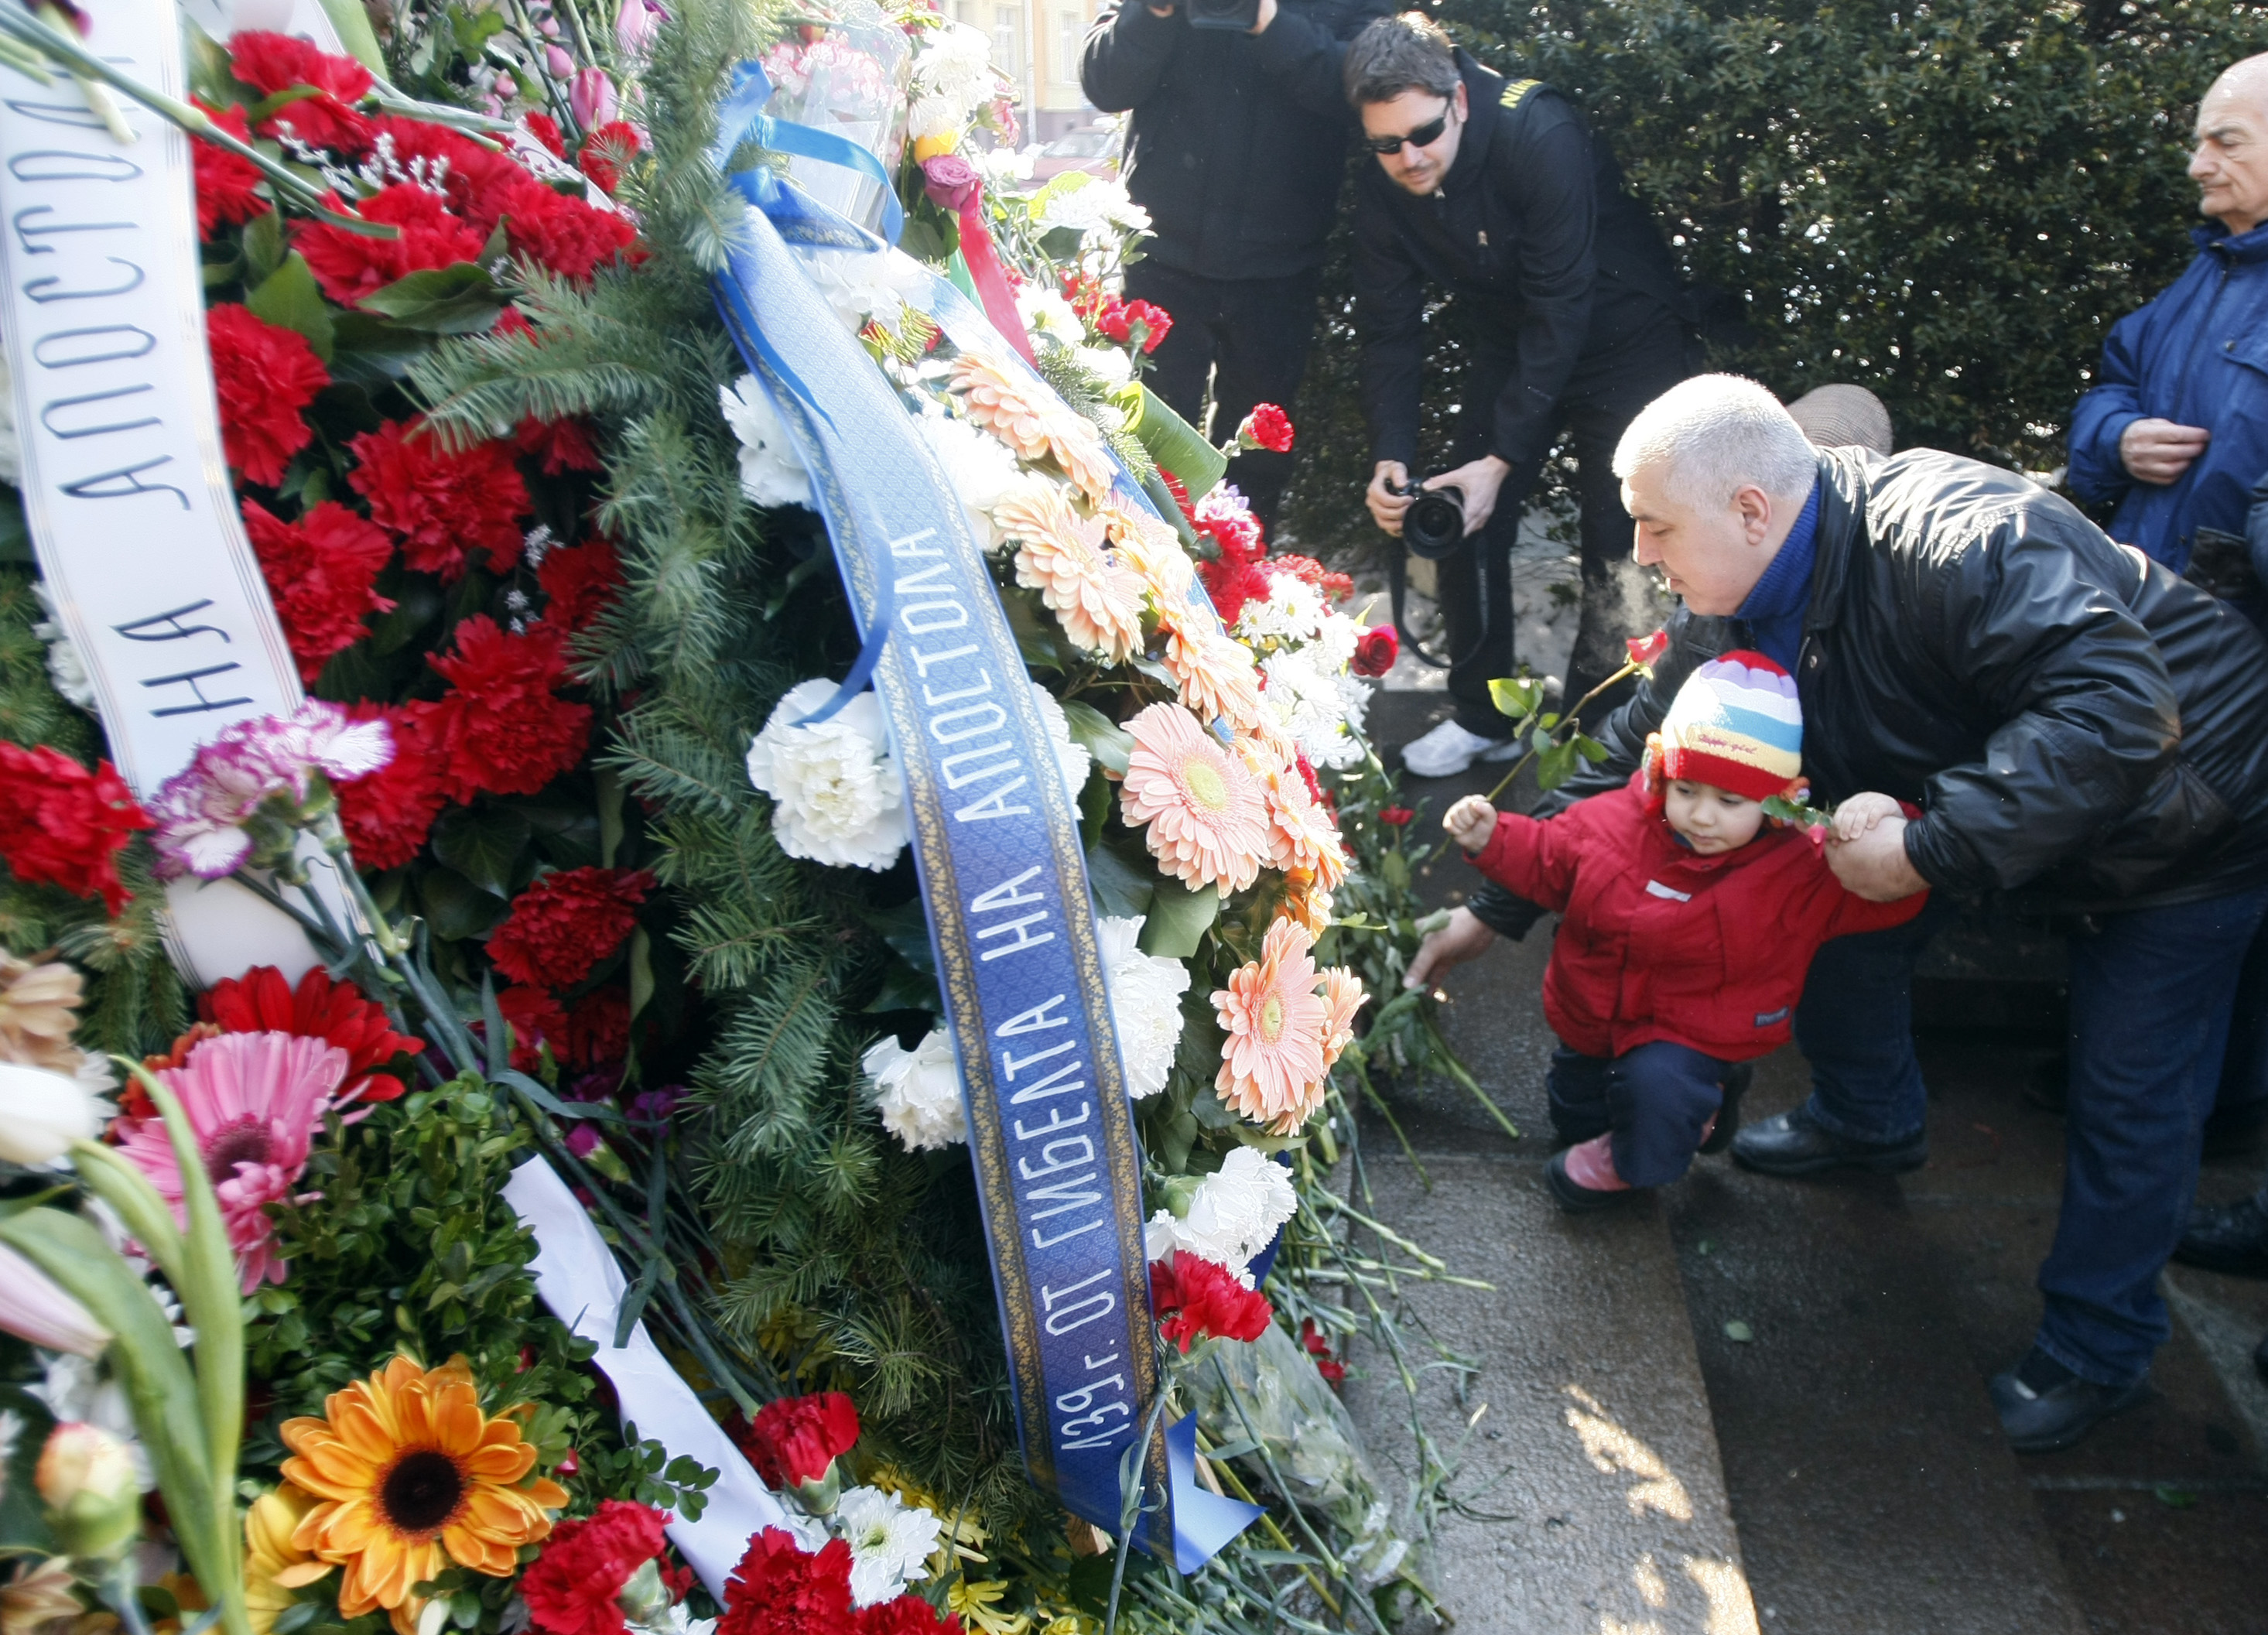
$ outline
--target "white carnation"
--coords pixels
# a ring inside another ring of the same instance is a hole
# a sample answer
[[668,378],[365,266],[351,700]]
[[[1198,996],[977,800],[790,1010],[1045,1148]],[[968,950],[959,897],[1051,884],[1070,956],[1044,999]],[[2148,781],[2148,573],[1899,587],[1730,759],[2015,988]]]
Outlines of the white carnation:
[[774,799],[773,832],[790,856],[836,865],[883,871],[892,866],[909,838],[902,777],[886,742],[880,706],[873,692],[860,693],[830,719],[810,726],[792,725],[823,706],[835,693],[836,684],[820,678],[800,683],[781,700],[747,753],[747,770],[752,784]]
[[730,388],[719,387],[719,405],[740,445],[739,453],[741,490],[750,501],[764,506],[814,505],[813,490],[806,471],[791,441],[768,388],[753,374],[745,374]]
[[1069,801],[1076,806],[1087,778],[1093,760],[1087,749],[1071,737],[1066,715],[1060,703],[1037,682],[1029,683],[1035,699],[1046,723]]
[[804,250],[801,254],[808,274],[849,329],[857,332],[871,320],[894,329],[902,322],[908,305],[921,305],[927,296],[930,276],[918,261],[894,247],[878,251]]
[[938,1516],[924,1507],[908,1505],[886,1490],[860,1485],[843,1492],[835,1515],[843,1538],[850,1546],[852,1560],[850,1580],[854,1604],[861,1609],[897,1597],[908,1582],[927,1577],[926,1559],[935,1548],[942,1528]]
[[958,1058],[950,1031],[941,1028],[929,1032],[914,1051],[907,1051],[892,1037],[886,1036],[865,1051],[861,1064],[876,1089],[875,1101],[884,1126],[910,1151],[939,1148],[968,1140]]
[[98,696],[85,661],[56,615],[53,596],[43,581],[35,581],[32,588],[48,616],[31,626],[33,637],[47,644],[47,664],[52,683],[58,693],[73,704],[92,713],[98,712]]
[[920,416],[913,422],[935,454],[968,515],[976,538],[989,549],[1001,542],[990,518],[990,510],[1021,474],[1014,455],[998,439],[965,421],[939,412]]
[[1183,1026],[1181,1001],[1189,984],[1189,969],[1179,960],[1144,954],[1138,946],[1145,918],[1099,916],[1094,923],[1111,1003],[1112,1016],[1130,1096],[1137,1101],[1159,1093],[1166,1086]]
[[1226,1155],[1219,1171],[1202,1179],[1190,1196],[1184,1213],[1178,1219],[1169,1208],[1158,1211],[1145,1227],[1145,1254],[1152,1262],[1178,1248],[1225,1265],[1249,1287],[1248,1262],[1273,1240],[1278,1229],[1296,1213],[1299,1202],[1288,1172],[1254,1148],[1238,1145]]

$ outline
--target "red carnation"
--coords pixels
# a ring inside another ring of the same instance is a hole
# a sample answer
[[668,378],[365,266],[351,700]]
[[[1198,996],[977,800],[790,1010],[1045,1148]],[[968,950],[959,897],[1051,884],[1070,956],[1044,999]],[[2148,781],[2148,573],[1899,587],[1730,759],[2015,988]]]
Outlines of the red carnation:
[[532,506],[508,443],[484,442],[461,451],[448,450],[438,438],[419,433],[423,423],[390,422],[376,432],[358,435],[350,446],[360,464],[349,478],[350,484],[370,502],[372,519],[398,536],[409,567],[454,582],[464,575],[468,549],[485,549],[490,571],[505,572],[518,562],[524,541],[518,521]]
[[153,826],[109,761],[99,761],[93,771],[46,745],[30,748],[0,740],[0,855],[18,880],[28,883],[52,883],[81,897],[101,895],[111,916],[117,915],[130,896],[115,873],[114,858],[132,832]]
[[622,172],[641,151],[641,143],[636,129],[623,121],[612,121],[588,133],[578,157],[578,166],[591,181],[610,195],[616,190]]
[[617,1598],[631,1576],[664,1550],[666,1513],[644,1505],[608,1499],[589,1519],[563,1521],[556,1524],[537,1560],[527,1568],[519,1586],[534,1626],[547,1635],[625,1635],[626,1624]]
[[530,177],[510,195],[504,212],[512,247],[516,254],[529,257],[553,272],[576,283],[588,283],[599,267],[613,263],[618,254],[634,246],[637,231],[626,217],[564,195]]
[[350,56],[327,55],[306,41],[277,33],[246,32],[232,35],[229,43],[233,77],[269,96],[299,86],[313,87],[315,94],[289,102],[260,125],[262,136],[276,136],[285,131],[312,146],[359,153],[369,146],[371,122],[350,106],[369,92],[373,81],[369,72]]
[[265,322],[242,305],[224,302],[206,310],[208,341],[226,460],[243,480],[268,487],[280,482],[291,458],[313,439],[313,432],[302,417],[302,412],[330,382],[330,377],[305,337],[297,332]]
[[1114,303],[1104,307],[1095,324],[1099,332],[1123,344],[1138,344],[1137,326],[1142,330],[1138,342],[1144,353],[1153,353],[1170,331],[1174,320],[1167,311],[1143,299]]
[[565,158],[565,144],[563,132],[556,120],[541,112],[532,111],[523,116],[526,128],[554,157]]
[[557,1057],[568,1021],[564,1009],[547,990],[516,985],[504,989],[497,996],[499,1013],[512,1032],[512,1065],[521,1072],[535,1073],[541,1067],[540,1048],[548,1043]]
[[348,706],[354,720],[386,719],[391,727],[395,752],[390,765],[364,777],[335,784],[342,826],[358,865],[366,870],[387,870],[409,862],[423,848],[431,828],[444,802],[431,718],[438,705],[421,702],[397,708],[365,702]]
[[939,1613],[927,1601],[915,1594],[905,1594],[857,1612],[853,1626],[857,1635],[959,1635],[961,1626],[957,1615]]
[[477,615],[456,627],[454,655],[431,655],[428,662],[455,687],[431,708],[430,718],[444,794],[461,803],[479,793],[531,794],[577,764],[587,746],[592,716],[589,706],[557,698],[555,689],[566,683],[563,633],[541,621],[518,635],[504,632],[485,615]]
[[1199,561],[1197,569],[1224,624],[1233,626],[1248,600],[1265,600],[1270,593],[1268,574],[1257,565],[1225,557],[1218,561]]
[[623,583],[619,563],[611,541],[601,536],[573,549],[555,549],[546,555],[539,570],[539,581],[547,599],[544,621],[572,634],[585,629],[612,603]]
[[1399,828],[1406,826],[1414,820],[1415,813],[1413,809],[1400,806],[1388,806],[1379,810],[1377,815],[1379,821],[1389,827]]
[[551,873],[536,881],[513,901],[511,915],[488,939],[488,953],[497,969],[515,983],[564,988],[578,982],[620,946],[635,924],[636,911],[655,883],[654,875],[644,871],[583,867]]
[[1367,628],[1359,640],[1351,667],[1355,674],[1366,677],[1381,677],[1389,672],[1398,659],[1399,640],[1395,629],[1389,623]]
[[382,1071],[397,1058],[422,1053],[423,1041],[394,1032],[385,1011],[351,983],[334,981],[320,964],[308,970],[294,991],[275,966],[254,967],[241,978],[225,979],[199,998],[199,1017],[229,1032],[275,1031],[323,1040],[347,1053],[349,1060],[342,1101],[385,1101],[398,1098],[409,1087],[401,1073]]
[[529,174],[509,153],[483,146],[449,129],[429,122],[388,116],[374,122],[374,135],[387,138],[396,163],[407,173],[422,163],[428,178],[438,174],[449,210],[472,227],[483,243],[493,230],[512,193]]
[[1302,1319],[1300,1337],[1303,1348],[1316,1359],[1316,1370],[1329,1384],[1337,1385],[1344,1380],[1346,1366],[1332,1358],[1329,1341],[1321,1332],[1313,1318]]
[[1256,1290],[1245,1289],[1226,1268],[1218,1263],[1177,1250],[1168,1259],[1152,1262],[1150,1268],[1153,1309],[1160,1320],[1162,1336],[1186,1354],[1193,1340],[1219,1337],[1241,1341],[1256,1340],[1273,1315],[1270,1302]]
[[629,1052],[631,1016],[627,985],[614,983],[587,993],[569,1011],[563,1031],[555,1042],[555,1052],[567,1065],[587,1071],[625,1061]]
[[[210,142],[195,138],[191,150],[200,238],[209,241],[222,223],[239,225],[268,211],[273,207],[254,191],[265,179],[260,169],[250,161]],[[249,144],[252,136],[243,108],[233,106],[222,109],[194,98],[195,104],[223,129]]]
[[1240,449],[1258,449],[1279,453],[1288,452],[1293,445],[1293,427],[1287,415],[1279,406],[1270,403],[1260,403],[1248,415],[1238,429],[1237,439]]
[[[365,219],[401,228],[398,239],[379,239],[318,221],[303,221],[293,225],[293,239],[327,298],[348,306],[411,273],[476,260],[485,244],[485,233],[452,214],[446,201],[416,184],[404,182],[388,186],[354,207]],[[345,208],[336,198],[327,195],[325,202],[335,210]]]
[[390,611],[395,603],[374,592],[374,579],[393,554],[387,534],[341,504],[326,500],[293,524],[280,520],[254,501],[244,500],[239,509],[303,681],[313,684],[328,659],[367,634],[363,620],[368,613]]
[[741,1438],[743,1450],[767,1484],[776,1489],[822,1480],[835,1458],[849,1451],[859,1437],[859,1419],[850,1397],[838,1391],[774,1400],[760,1409],[755,1421]]
[[585,422],[573,417],[550,422],[524,419],[513,434],[514,445],[520,453],[538,459],[541,471],[549,476],[572,471],[593,472],[604,467]]
[[806,1554],[790,1532],[769,1527],[750,1540],[747,1549],[725,1588],[725,1610],[718,1621],[716,1635],[834,1635],[854,1627],[850,1580],[851,1554],[847,1542],[832,1538],[818,1551]]

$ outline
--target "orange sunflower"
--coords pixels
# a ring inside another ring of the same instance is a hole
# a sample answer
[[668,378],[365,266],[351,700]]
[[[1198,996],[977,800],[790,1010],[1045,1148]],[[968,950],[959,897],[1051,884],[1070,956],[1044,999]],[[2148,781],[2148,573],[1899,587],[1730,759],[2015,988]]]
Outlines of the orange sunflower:
[[485,1416],[468,1368],[461,1357],[432,1370],[399,1355],[384,1370],[327,1397],[323,1418],[294,1418],[282,1426],[282,1438],[295,1455],[281,1467],[284,1478],[321,1501],[299,1520],[290,1539],[293,1547],[345,1567],[338,1604],[348,1619],[411,1601],[416,1585],[438,1578],[448,1560],[490,1576],[506,1577],[516,1569],[518,1549],[549,1535],[549,1512],[565,1506],[569,1494],[554,1482],[531,1475],[537,1454],[512,1418]]

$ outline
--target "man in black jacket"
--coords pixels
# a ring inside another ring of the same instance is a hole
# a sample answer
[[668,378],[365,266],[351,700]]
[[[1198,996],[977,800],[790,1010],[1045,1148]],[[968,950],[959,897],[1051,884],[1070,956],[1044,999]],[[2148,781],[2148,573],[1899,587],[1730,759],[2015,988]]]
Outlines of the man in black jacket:
[[1427,292],[1453,291],[1475,342],[1455,467],[1426,484],[1462,492],[1468,543],[1439,564],[1454,716],[1404,749],[1405,765],[1418,776],[1444,777],[1516,749],[1489,697],[1488,681],[1513,674],[1513,603],[1508,562],[1522,503],[1563,425],[1570,430],[1580,477],[1582,609],[1564,695],[1570,706],[1620,665],[1618,641],[1653,619],[1630,563],[1631,534],[1609,468],[1616,439],[1642,406],[1690,372],[1681,288],[1658,230],[1624,188],[1612,154],[1558,93],[1534,81],[1510,82],[1474,63],[1420,13],[1373,22],[1349,49],[1344,77],[1377,164],[1363,166],[1357,194],[1355,279],[1362,348],[1361,390],[1376,468],[1366,498],[1385,532],[1400,534],[1417,449]]
[[[2148,1363],[2169,1329],[2155,1285],[2195,1191],[2202,1120],[2213,1103],[2242,955],[2268,910],[2268,646],[2242,615],[2102,534],[2065,501],[2016,475],[1936,451],[1813,450],[1775,399],[1752,382],[1710,375],[1676,387],[1634,421],[1616,457],[1642,564],[1661,563],[1685,605],[1672,622],[1670,652],[1600,733],[1609,757],[1544,799],[1544,812],[1627,780],[1685,674],[1732,647],[1760,647],[1796,676],[1804,719],[1804,767],[1816,801],[1879,791],[1925,808],[1828,851],[1845,885],[1879,901],[1933,888],[1932,907],[1907,928],[1829,942],[1814,962],[1793,1029],[1815,1076],[1809,1101],[1734,1137],[1734,1158],[1768,1175],[1799,1175],[1845,1166],[1893,1173],[1924,1162],[1926,1101],[1910,1034],[1909,990],[1914,961],[1954,895],[1999,893],[2055,917],[2071,933],[2071,1023],[2066,1181],[2055,1243],[2038,1278],[2046,1308],[2032,1351],[1992,1385],[2004,1427],[2020,1451],[2059,1448],[2143,1396]],[[1541,911],[1489,887],[1421,950],[1408,981],[1422,985],[1502,934],[1521,936]]]
[[[1197,424],[1211,378],[1214,441],[1224,440],[1258,402],[1292,409],[1315,329],[1319,272],[1345,170],[1351,121],[1340,88],[1344,41],[1385,10],[1384,0],[1259,0],[1257,20],[1248,33],[1192,26],[1183,0],[1107,0],[1085,39],[1080,80],[1088,100],[1105,112],[1131,111],[1122,170],[1130,196],[1151,214],[1155,235],[1127,276],[1126,295],[1166,309],[1174,326],[1155,353],[1149,383],[1182,416]],[[1228,474],[1270,528],[1292,463],[1290,455],[1260,451],[1237,455]]]

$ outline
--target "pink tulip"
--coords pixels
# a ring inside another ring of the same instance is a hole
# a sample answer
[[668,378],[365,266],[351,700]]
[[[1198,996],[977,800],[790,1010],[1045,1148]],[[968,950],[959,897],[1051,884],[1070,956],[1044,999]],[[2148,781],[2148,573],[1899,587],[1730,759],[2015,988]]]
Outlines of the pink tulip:
[[16,1250],[0,1244],[0,1328],[40,1347],[91,1357],[99,1356],[114,1337],[74,1299]]
[[587,132],[616,120],[618,109],[616,92],[611,78],[602,68],[585,68],[575,75],[570,92],[570,106],[577,122]]
[[615,28],[618,45],[626,54],[641,54],[650,48],[659,22],[669,15],[655,0],[623,0],[616,17]]
[[565,50],[556,45],[549,45],[545,50],[546,72],[554,79],[566,79],[576,72],[573,60]]

